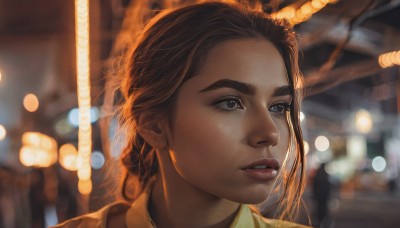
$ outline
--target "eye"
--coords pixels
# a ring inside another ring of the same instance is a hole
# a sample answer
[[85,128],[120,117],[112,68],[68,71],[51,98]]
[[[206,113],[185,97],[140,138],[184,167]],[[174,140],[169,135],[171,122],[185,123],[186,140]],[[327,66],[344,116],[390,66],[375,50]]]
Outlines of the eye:
[[285,112],[290,110],[290,105],[285,103],[277,103],[279,104],[272,105],[269,109],[269,111],[279,114],[281,114],[285,113]]
[[222,100],[221,100],[215,103],[214,105],[218,108],[225,111],[233,111],[239,109],[244,109],[244,108],[240,100],[241,99],[235,98],[227,98]]

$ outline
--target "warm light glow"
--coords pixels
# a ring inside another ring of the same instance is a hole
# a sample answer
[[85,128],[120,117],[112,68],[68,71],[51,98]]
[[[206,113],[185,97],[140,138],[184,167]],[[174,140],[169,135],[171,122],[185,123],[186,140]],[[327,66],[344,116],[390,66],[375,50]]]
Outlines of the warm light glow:
[[310,2],[307,2],[307,3],[301,6],[300,10],[303,15],[308,15],[312,14],[312,7]]
[[363,109],[360,109],[356,114],[356,126],[357,130],[361,133],[368,133],[371,131],[372,127],[372,121],[371,114],[367,111]]
[[0,141],[4,139],[5,139],[6,135],[6,130],[4,126],[0,125]]
[[19,159],[22,165],[29,167],[34,165],[36,161],[35,154],[35,153],[31,147],[22,147],[20,150]]
[[27,166],[48,167],[55,163],[51,152],[38,148],[27,146],[23,146],[20,151],[20,161],[23,165]]
[[20,150],[19,158],[21,163],[25,166],[48,167],[54,164],[57,160],[57,145],[56,141],[52,138],[46,135],[40,133],[34,132],[25,132],[22,137],[22,142],[23,146]]
[[309,146],[308,142],[305,141],[303,142],[304,146],[304,150],[306,156],[309,152]]
[[90,193],[92,190],[92,184],[91,180],[79,180],[78,183],[78,189],[81,194],[84,195],[90,194]]
[[[90,180],[91,174],[91,166],[86,166],[80,165],[78,171],[77,169],[78,178],[81,180]],[[80,163],[78,162],[78,164],[82,164]],[[78,160],[79,162],[79,159]]]
[[59,161],[61,166],[67,170],[72,171],[76,171],[77,169],[77,163],[78,153],[74,145],[70,144],[65,144],[61,146],[59,150]]
[[41,140],[41,136],[40,133],[34,132],[25,132],[22,137],[22,144],[24,145],[28,145],[36,147],[40,147]]
[[89,0],[75,0],[75,24],[76,46],[77,86],[79,115],[78,138],[78,147],[77,170],[79,181],[79,191],[83,194],[89,194],[91,191],[91,183],[90,181],[91,175],[90,156],[92,144],[91,137],[92,137],[91,120],[90,112],[91,108],[90,89],[90,75],[89,52]]
[[0,83],[2,79],[2,73],[0,71]]
[[383,68],[391,67],[392,66],[396,65],[400,65],[400,49],[399,51],[395,51],[386,53],[379,55],[378,60],[379,65]]
[[322,151],[322,152],[327,150],[329,148],[330,144],[328,138],[325,136],[318,136],[315,141],[315,146],[317,150]]
[[24,97],[23,104],[25,109],[30,112],[36,112],[39,106],[39,101],[36,95],[35,95],[31,93],[29,94],[28,94]]
[[53,157],[50,151],[45,150],[37,148],[35,149],[36,155],[36,166],[41,167],[48,167],[56,162],[52,161],[55,160],[51,157]]
[[282,9],[279,12],[272,14],[273,19],[274,18],[281,19],[285,19],[289,21],[292,25],[295,25],[305,21],[309,19],[314,14],[319,11],[323,8],[328,4],[333,4],[337,2],[337,0],[313,0],[305,3],[298,8],[296,9],[292,6],[288,6]]
[[312,2],[311,0],[311,4],[313,8],[318,9],[322,8],[323,6],[321,2],[322,1],[317,1],[313,0]]
[[289,20],[295,17],[296,16],[296,12],[295,8],[288,6],[290,7],[286,7],[281,10],[275,14],[273,14],[274,16],[275,17],[279,19],[287,19]]
[[355,135],[353,136],[348,136],[346,142],[346,150],[350,159],[357,161],[362,161],[367,155],[367,143],[365,137],[361,135]]
[[305,118],[305,114],[302,112],[300,112],[300,121],[302,122]]

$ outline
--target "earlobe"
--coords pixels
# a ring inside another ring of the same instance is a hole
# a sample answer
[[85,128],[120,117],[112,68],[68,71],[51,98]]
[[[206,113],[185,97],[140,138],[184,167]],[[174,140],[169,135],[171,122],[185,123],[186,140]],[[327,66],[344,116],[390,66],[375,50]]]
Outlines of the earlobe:
[[154,148],[160,150],[164,149],[169,146],[168,145],[167,135],[165,130],[162,125],[161,122],[154,122],[150,124],[146,123],[142,124],[139,120],[139,125],[138,132],[146,142]]

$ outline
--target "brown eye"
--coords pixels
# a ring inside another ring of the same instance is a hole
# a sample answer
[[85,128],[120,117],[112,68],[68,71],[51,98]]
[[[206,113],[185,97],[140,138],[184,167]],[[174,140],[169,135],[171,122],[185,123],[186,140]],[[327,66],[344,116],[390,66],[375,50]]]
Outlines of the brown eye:
[[244,109],[239,99],[233,98],[228,98],[230,99],[225,99],[220,101],[215,104],[216,107],[225,111],[233,111],[239,109]]

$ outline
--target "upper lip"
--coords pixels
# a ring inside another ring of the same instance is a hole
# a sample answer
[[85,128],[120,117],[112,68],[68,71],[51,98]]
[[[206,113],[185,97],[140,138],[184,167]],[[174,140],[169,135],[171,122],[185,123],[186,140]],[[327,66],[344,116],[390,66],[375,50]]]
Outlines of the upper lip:
[[276,170],[279,170],[280,166],[280,164],[278,160],[274,158],[265,158],[253,162],[249,164],[242,168],[243,170],[253,168],[256,166],[262,165],[266,165],[268,167],[272,168]]

